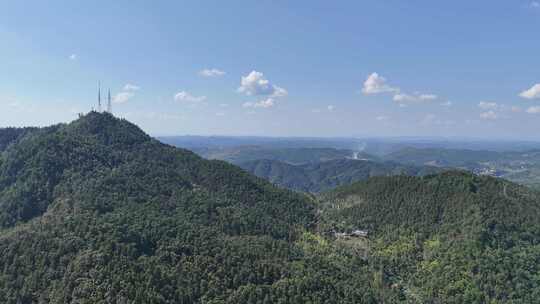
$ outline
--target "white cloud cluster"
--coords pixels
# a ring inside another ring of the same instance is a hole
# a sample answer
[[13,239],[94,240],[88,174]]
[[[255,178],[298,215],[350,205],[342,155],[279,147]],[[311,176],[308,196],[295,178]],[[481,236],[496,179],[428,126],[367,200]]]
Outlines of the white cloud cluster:
[[78,56],[75,54],[71,54],[69,57],[70,60],[74,61],[78,59]]
[[113,101],[115,103],[125,103],[135,96],[136,95],[132,92],[120,92],[114,96]]
[[481,119],[488,120],[494,120],[498,118],[499,117],[497,113],[495,111],[491,110],[489,110],[489,111],[481,113],[480,116]]
[[495,110],[499,109],[499,105],[497,103],[493,102],[492,102],[483,101],[478,104],[478,107],[484,110]]
[[335,106],[333,105],[328,105],[327,108],[328,111],[334,111],[335,110]]
[[113,102],[116,103],[125,103],[127,102],[135,96],[135,91],[141,90],[140,89],[140,87],[136,85],[127,83],[123,88],[122,92],[120,92],[113,97]]
[[242,106],[245,108],[269,108],[274,106],[275,105],[275,101],[273,98],[270,98],[256,102],[245,102]]
[[536,99],[540,98],[540,83],[533,85],[531,88],[520,93],[519,96],[526,99]]
[[399,92],[399,89],[391,86],[387,84],[387,79],[381,76],[375,72],[368,76],[368,78],[364,81],[362,92],[367,95],[371,95],[376,94],[394,92]]
[[174,95],[174,100],[178,102],[201,103],[199,102],[206,100],[206,96],[195,96],[186,91],[180,91]]
[[363,85],[362,92],[366,95],[372,95],[386,93],[393,93],[393,100],[399,104],[402,107],[406,106],[407,103],[411,103],[428,102],[438,99],[438,96],[434,94],[428,94],[416,92],[413,94],[409,94],[401,91],[400,88],[389,85],[385,77],[381,76],[377,73],[373,73],[368,76]]
[[243,93],[249,96],[260,96],[281,97],[285,96],[289,93],[285,89],[275,85],[271,84],[268,80],[264,78],[264,74],[260,72],[256,71],[252,71],[246,76],[241,77],[241,84],[239,88],[238,87],[238,92]]
[[218,77],[222,76],[226,74],[227,73],[223,71],[215,68],[211,68],[213,69],[204,69],[200,71],[199,70],[199,75],[203,77]]
[[125,91],[136,91],[140,90],[140,87],[136,85],[132,84],[129,84],[129,83],[125,85],[123,89]]
[[438,96],[433,94],[426,94],[416,93],[411,95],[409,94],[402,93],[398,93],[394,95],[393,99],[394,101],[399,103],[416,102],[422,102],[435,100],[439,97]]
[[533,1],[530,3],[530,7],[537,9],[539,9],[540,7],[540,2],[538,1]]

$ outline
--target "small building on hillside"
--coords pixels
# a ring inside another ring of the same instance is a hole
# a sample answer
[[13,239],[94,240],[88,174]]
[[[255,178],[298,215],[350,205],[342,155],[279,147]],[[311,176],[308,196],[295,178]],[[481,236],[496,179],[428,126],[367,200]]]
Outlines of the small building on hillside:
[[354,230],[351,234],[352,236],[359,237],[368,237],[368,231],[366,230]]
[[352,237],[357,238],[367,238],[369,234],[370,233],[366,230],[361,230],[357,229],[349,233],[347,232],[334,232],[334,236],[337,238],[348,238]]

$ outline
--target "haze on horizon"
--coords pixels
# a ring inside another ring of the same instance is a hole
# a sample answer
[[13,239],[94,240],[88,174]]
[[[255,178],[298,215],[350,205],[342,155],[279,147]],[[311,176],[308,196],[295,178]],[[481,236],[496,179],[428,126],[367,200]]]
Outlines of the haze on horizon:
[[33,2],[5,1],[0,4],[0,126],[40,126],[69,121],[96,106],[98,80],[113,92],[113,113],[134,122],[153,135],[232,135],[338,137],[392,137],[405,136],[532,140],[540,140],[540,80],[539,67],[540,39],[536,39],[540,25],[540,2],[530,0],[504,1],[401,2],[395,1],[256,1],[167,1],[156,3],[123,0],[110,3],[106,1],[82,2],[61,1]]

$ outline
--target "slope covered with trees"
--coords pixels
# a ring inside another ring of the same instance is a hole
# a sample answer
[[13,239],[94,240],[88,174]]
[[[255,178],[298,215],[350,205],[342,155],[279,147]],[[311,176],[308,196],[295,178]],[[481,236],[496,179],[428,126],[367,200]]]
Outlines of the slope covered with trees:
[[324,194],[320,199],[324,206],[323,217],[320,224],[321,231],[350,231],[354,229],[364,229],[370,231],[369,260],[375,270],[378,264],[382,280],[400,292],[407,301],[422,303],[535,303],[540,296],[540,221],[540,194],[524,187],[502,180],[484,176],[480,177],[465,172],[449,172],[425,177],[398,176],[394,177],[377,177]]
[[340,159],[322,162],[317,162],[299,165],[294,165],[279,161],[271,160],[263,160],[241,163],[240,167],[255,175],[268,180],[273,183],[279,186],[298,191],[318,193],[318,192],[330,190],[336,187],[367,179],[374,176],[408,175],[417,176],[432,174],[443,170],[435,167],[404,165],[392,162],[377,162],[366,160]]
[[[313,222],[314,210],[313,203],[294,193],[278,189],[236,167],[220,161],[207,161],[190,152],[164,145],[150,138],[134,125],[106,114],[91,113],[72,123],[37,130],[28,134],[0,155],[0,303],[144,303],[225,303],[230,298],[249,296],[266,297],[267,293],[255,293],[250,286],[268,286],[288,277],[294,241]],[[295,282],[282,282],[283,288],[295,287]]]
[[[92,112],[71,123],[31,130],[13,138],[0,155],[0,303],[14,304],[41,303],[325,303],[534,303],[540,296],[539,263],[540,259],[539,194],[506,181],[457,172],[419,177],[402,176],[376,177],[313,198],[277,187],[234,166],[221,161],[208,161],[191,152],[162,144],[143,133],[137,126],[109,115]],[[348,232],[355,229],[369,230],[369,238],[337,238],[335,232]]]
[[10,144],[16,143],[19,138],[23,137],[26,133],[31,132],[36,130],[36,128],[4,128],[0,129],[0,152],[5,150]]

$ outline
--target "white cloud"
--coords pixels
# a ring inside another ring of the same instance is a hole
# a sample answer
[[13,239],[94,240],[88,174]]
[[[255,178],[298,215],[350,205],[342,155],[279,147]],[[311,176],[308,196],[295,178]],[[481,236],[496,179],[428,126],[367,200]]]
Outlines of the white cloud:
[[256,71],[252,71],[249,75],[241,77],[241,85],[238,89],[238,92],[243,93],[249,96],[253,96],[258,95],[276,97],[282,97],[287,95],[288,93],[285,89],[275,85],[271,84],[268,80],[264,78],[264,74]]
[[123,91],[119,93],[114,96],[112,101],[115,103],[125,103],[127,102],[135,96],[134,92],[140,90],[140,87],[137,86],[132,84],[127,84],[123,87]]
[[194,96],[189,93],[185,91],[180,91],[174,95],[174,100],[178,102],[185,102],[198,103],[203,101],[206,100],[206,96]]
[[215,68],[211,68],[213,69],[204,69],[200,71],[199,70],[199,75],[205,77],[218,77],[222,76],[226,74],[227,73],[223,71]]
[[526,111],[527,113],[532,114],[540,114],[540,106],[532,106],[534,107],[529,107]]
[[484,112],[480,114],[480,118],[486,120],[494,120],[498,118],[498,114],[492,110],[489,111],[485,112]]
[[533,99],[540,98],[540,83],[533,85],[531,88],[520,93],[519,96],[526,99]]
[[439,105],[446,107],[450,107],[454,104],[450,101],[447,101],[442,103]]
[[113,99],[113,102],[118,103],[125,103],[135,96],[134,95],[132,92],[121,92],[117,94],[116,94]]
[[328,105],[327,107],[328,111],[334,111],[335,110],[335,106],[333,105]]
[[129,84],[129,83],[125,85],[123,89],[125,91],[136,91],[140,90],[140,87],[136,85],[132,84]]
[[433,94],[426,94],[416,93],[413,95],[411,95],[403,93],[398,93],[393,96],[393,100],[399,103],[416,102],[421,102],[430,101],[434,100],[438,98],[438,96]]
[[522,108],[517,106],[512,106],[511,109],[512,112],[517,113],[522,112]]
[[375,119],[378,121],[385,121],[389,120],[389,117],[385,115],[380,115],[379,117],[378,115]]
[[483,101],[478,104],[478,107],[484,110],[496,110],[500,107],[499,106],[497,103],[493,102],[487,102]]
[[536,1],[532,1],[530,4],[530,7],[538,9],[539,7],[540,9],[540,2]]
[[400,90],[397,88],[395,88],[387,84],[387,80],[383,77],[377,73],[373,73],[368,76],[363,85],[362,92],[366,95],[370,95],[384,93],[393,92],[397,92]]
[[[403,92],[397,87],[392,86],[387,83],[387,79],[381,76],[377,73],[373,73],[368,76],[363,85],[362,92],[366,95],[372,95],[384,93],[393,93],[393,100],[398,103],[400,107],[406,107],[408,103],[412,103],[429,102],[435,100],[439,98],[436,94],[429,94],[417,92],[410,94]],[[452,105],[447,103],[447,106]]]
[[245,108],[269,108],[274,106],[275,104],[275,100],[272,98],[267,98],[269,99],[259,101],[257,102],[245,102],[242,106]]
[[74,61],[78,59],[78,56],[75,54],[71,54],[69,57],[70,60]]
[[227,114],[223,112],[218,112],[214,115],[219,116],[224,116]]
[[226,103],[222,103],[218,105],[221,107],[227,107],[230,105]]

